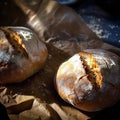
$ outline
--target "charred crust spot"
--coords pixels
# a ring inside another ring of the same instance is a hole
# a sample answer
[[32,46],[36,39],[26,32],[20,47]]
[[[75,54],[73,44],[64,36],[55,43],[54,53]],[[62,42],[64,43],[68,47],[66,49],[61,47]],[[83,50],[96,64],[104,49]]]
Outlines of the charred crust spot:
[[11,45],[20,55],[25,57],[28,58],[28,54],[26,50],[25,46],[22,40],[22,39],[18,33],[11,29],[10,28],[0,27],[0,31],[1,29],[5,34],[7,39]]

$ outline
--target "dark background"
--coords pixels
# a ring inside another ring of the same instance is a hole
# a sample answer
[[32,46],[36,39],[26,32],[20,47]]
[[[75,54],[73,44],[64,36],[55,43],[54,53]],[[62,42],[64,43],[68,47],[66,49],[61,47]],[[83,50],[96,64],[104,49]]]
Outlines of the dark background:
[[60,1],[67,1],[66,5],[70,6],[71,7],[76,10],[77,13],[80,14],[80,15],[86,23],[91,29],[94,32],[104,41],[110,44],[120,48],[120,13],[119,0],[77,0],[77,2],[69,4],[69,1],[71,0],[56,0],[61,3],[63,3]]

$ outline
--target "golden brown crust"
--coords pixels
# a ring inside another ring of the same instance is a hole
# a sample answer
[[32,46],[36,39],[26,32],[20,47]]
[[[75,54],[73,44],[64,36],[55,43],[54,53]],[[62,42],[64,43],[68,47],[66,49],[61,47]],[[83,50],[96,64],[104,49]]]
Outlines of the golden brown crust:
[[102,81],[102,77],[99,66],[93,55],[90,53],[86,52],[82,51],[84,52],[80,52],[79,54],[81,57],[82,62],[83,60],[83,66],[84,64],[85,68],[89,81],[91,81],[95,86],[95,83],[97,87],[101,87]]
[[116,55],[113,53],[103,50],[93,49],[89,50],[86,50],[79,53],[73,56],[68,60],[62,64],[60,66],[57,72],[56,79],[56,87],[58,92],[61,97],[62,98],[69,103],[78,108],[85,111],[97,111],[111,106],[117,102],[120,98],[120,76],[119,74],[120,70],[120,66],[119,61],[120,63],[120,58]]
[[22,27],[10,27],[6,28],[6,27],[4,28],[0,28],[0,84],[2,84],[20,82],[26,79],[41,69],[44,65],[48,55],[48,53],[46,45],[40,41],[34,33],[30,30],[26,28]]
[[5,34],[7,38],[7,39],[14,49],[19,52],[19,53],[25,57],[28,57],[28,55],[24,44],[19,34],[17,34],[17,32],[9,28],[4,27],[0,27],[0,31],[1,29]]

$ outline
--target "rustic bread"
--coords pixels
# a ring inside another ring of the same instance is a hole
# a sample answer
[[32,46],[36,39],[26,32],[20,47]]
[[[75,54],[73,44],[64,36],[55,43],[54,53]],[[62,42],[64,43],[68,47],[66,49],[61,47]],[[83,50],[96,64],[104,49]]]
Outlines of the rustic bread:
[[20,82],[26,79],[35,73],[43,67],[47,58],[48,52],[45,44],[41,42],[33,31],[27,28],[23,27],[0,27],[0,84],[12,83],[16,82]]
[[113,53],[105,50],[97,49],[87,49],[89,50],[82,51],[77,54],[76,54],[69,59],[65,62],[61,64],[57,72],[56,76],[55,85],[59,95],[63,99],[77,108],[82,110],[91,112],[96,111],[98,111],[111,106],[117,102],[120,98],[120,57]]

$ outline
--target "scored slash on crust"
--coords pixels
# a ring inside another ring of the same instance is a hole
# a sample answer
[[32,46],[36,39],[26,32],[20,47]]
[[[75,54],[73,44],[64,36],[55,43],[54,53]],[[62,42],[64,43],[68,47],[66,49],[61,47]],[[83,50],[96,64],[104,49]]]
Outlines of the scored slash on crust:
[[13,30],[9,28],[1,27],[0,26],[0,30],[2,30],[5,34],[9,42],[15,50],[23,56],[27,58],[29,57],[24,44],[19,34]]
[[[95,59],[92,55],[92,54],[85,52],[80,52],[79,54],[81,58],[81,59],[83,62],[84,67],[87,73],[88,79],[95,85],[97,86],[95,87],[101,87],[102,83],[102,77],[99,66]],[[89,60],[88,57],[87,56],[89,56]]]

